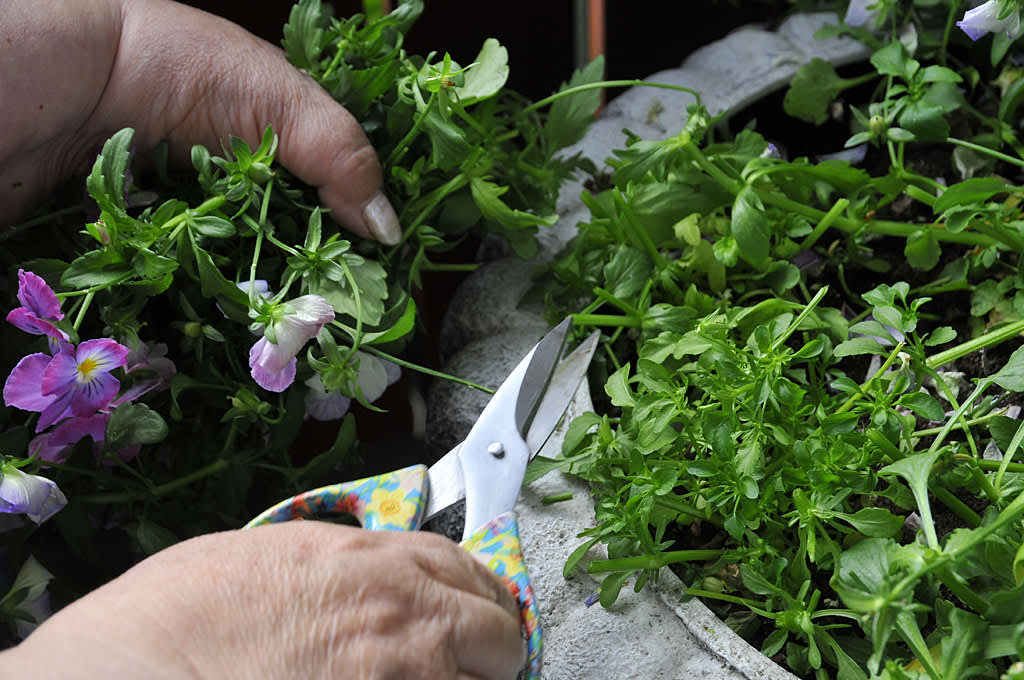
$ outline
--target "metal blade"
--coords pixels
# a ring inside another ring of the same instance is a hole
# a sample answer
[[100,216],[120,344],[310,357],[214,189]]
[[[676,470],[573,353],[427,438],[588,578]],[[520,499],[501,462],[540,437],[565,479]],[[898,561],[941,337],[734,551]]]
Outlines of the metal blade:
[[601,335],[600,331],[595,331],[585,340],[558,365],[551,377],[550,383],[537,409],[525,438],[531,453],[531,460],[540,451],[561,420],[585,376]]
[[542,397],[547,389],[554,368],[561,356],[565,338],[572,323],[571,317],[567,317],[550,331],[535,347],[532,359],[523,378],[515,408],[515,422],[521,434],[526,434]]
[[[557,366],[550,379],[547,391],[543,394],[525,439],[529,447],[531,460],[538,453],[555,429],[584,378],[600,337],[600,331],[595,331]],[[465,497],[465,482],[458,456],[461,443],[453,448],[429,468],[430,491],[423,521],[429,520],[443,510]]]

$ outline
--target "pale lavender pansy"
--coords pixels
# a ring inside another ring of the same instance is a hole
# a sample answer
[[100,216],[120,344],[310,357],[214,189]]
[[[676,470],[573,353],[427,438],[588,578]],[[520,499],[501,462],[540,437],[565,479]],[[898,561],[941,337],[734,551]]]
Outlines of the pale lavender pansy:
[[999,19],[1001,9],[999,0],[990,0],[970,10],[966,11],[962,19],[956,23],[974,42],[988,33],[1002,33],[1011,39],[1017,38],[1021,33],[1020,13],[1016,8],[1005,18]]
[[0,512],[26,515],[39,525],[64,507],[67,503],[65,496],[53,481],[44,477],[26,473],[11,464],[0,466]]
[[[253,379],[263,388],[273,392],[282,392],[294,381],[297,363],[296,356],[303,346],[317,335],[323,326],[333,320],[335,315],[334,309],[326,299],[318,295],[305,295],[282,304],[283,313],[277,315],[265,331],[265,335],[256,342],[250,350],[249,363]],[[273,343],[267,336],[273,337]]]
[[[356,384],[366,401],[372,403],[381,397],[386,388],[398,381],[401,376],[401,367],[392,362],[381,359],[366,353],[357,351],[355,356],[360,364]],[[306,415],[316,420],[327,421],[339,419],[348,411],[352,400],[337,391],[327,392],[318,373],[304,383],[309,388],[305,397]]]
[[877,19],[878,14],[877,10],[869,9],[869,7],[876,4],[879,0],[850,0],[843,22],[849,26],[860,27],[865,25]]

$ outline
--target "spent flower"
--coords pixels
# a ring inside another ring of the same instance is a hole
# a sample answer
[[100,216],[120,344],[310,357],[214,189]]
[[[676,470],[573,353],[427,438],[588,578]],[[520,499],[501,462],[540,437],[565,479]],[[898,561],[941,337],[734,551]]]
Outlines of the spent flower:
[[24,514],[37,524],[44,522],[65,506],[67,501],[63,493],[53,481],[44,477],[26,473],[11,463],[0,464],[0,513]]
[[1007,14],[1003,15],[1001,4],[999,0],[988,0],[988,1],[970,10],[966,11],[962,19],[956,23],[972,40],[976,41],[988,33],[1002,33],[1011,39],[1017,38],[1021,33],[1020,11],[1015,7]]

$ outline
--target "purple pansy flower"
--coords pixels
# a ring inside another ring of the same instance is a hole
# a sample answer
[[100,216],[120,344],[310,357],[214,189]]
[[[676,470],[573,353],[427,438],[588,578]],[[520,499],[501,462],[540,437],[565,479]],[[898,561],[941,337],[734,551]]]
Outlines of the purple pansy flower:
[[11,310],[6,317],[8,321],[21,330],[34,335],[45,335],[53,339],[66,342],[69,338],[68,334],[58,328],[53,322],[62,320],[64,316],[60,309],[60,303],[54,292],[41,277],[33,273],[18,269],[19,286],[17,296],[22,306]]
[[67,503],[65,496],[53,481],[43,477],[26,473],[10,464],[0,465],[0,512],[9,513],[24,514],[39,525],[64,507]]
[[965,12],[962,20],[957,22],[957,26],[961,28],[974,42],[989,32],[997,33],[1001,32],[1011,39],[1017,38],[1021,33],[1020,13],[1015,8],[1006,18],[1000,19],[1000,0],[988,0],[988,1],[972,9]]
[[[335,315],[334,309],[326,299],[318,295],[305,295],[280,305],[284,313],[276,316],[265,330],[265,335],[256,342],[250,350],[249,363],[253,379],[263,388],[275,392],[282,392],[294,381],[297,363],[296,355],[303,346],[318,334],[323,325],[333,320]],[[268,337],[273,337],[273,343]]]
[[120,382],[110,374],[113,369],[124,365],[129,349],[111,339],[86,340],[77,346],[62,342],[59,353],[53,357],[39,353],[26,356],[15,367],[4,385],[4,397],[6,405],[41,413],[37,428],[37,432],[69,416],[87,416],[108,405],[118,392]]

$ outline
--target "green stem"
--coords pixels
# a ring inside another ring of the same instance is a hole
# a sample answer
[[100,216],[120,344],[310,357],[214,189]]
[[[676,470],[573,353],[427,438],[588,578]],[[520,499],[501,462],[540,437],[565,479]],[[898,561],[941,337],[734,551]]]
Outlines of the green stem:
[[107,493],[91,494],[75,497],[73,501],[91,504],[113,504],[126,503],[142,499],[146,497],[160,497],[187,485],[221,471],[228,467],[230,461],[224,458],[218,458],[209,464],[175,480],[155,487],[148,492],[138,491],[127,491]]
[[1024,319],[1000,327],[985,334],[933,355],[927,359],[927,365],[931,368],[936,369],[979,350],[993,346],[1013,338],[1024,333]]
[[628,316],[618,315],[594,314],[572,314],[574,325],[637,328],[641,326],[640,320]]
[[50,223],[63,217],[83,212],[85,208],[84,202],[75,205],[44,214],[21,223],[4,230],[0,231],[0,243],[10,239],[22,232],[42,224]]
[[370,345],[361,346],[361,350],[392,362],[400,366],[428,375],[467,386],[493,395],[495,390],[486,387],[461,378],[425,367],[408,361],[393,355],[386,353],[375,347]]
[[833,224],[835,219],[849,206],[850,202],[847,198],[839,198],[818,223],[813,230],[804,240],[800,245],[800,250],[809,250],[817,241],[824,232]]
[[659,88],[689,93],[694,96],[698,105],[700,104],[700,96],[698,92],[690,88],[679,86],[636,79],[618,80],[603,81],[576,86],[559,91],[528,106],[521,110],[520,115],[525,115],[544,107],[562,98],[582,92],[598,89],[605,89],[613,87],[630,87],[641,86]]
[[722,549],[709,549],[705,550],[685,550],[665,552],[660,554],[594,561],[588,566],[587,573],[598,573],[618,571],[654,570],[673,563],[699,561],[708,561],[717,559],[727,552]]
[[898,356],[905,344],[901,341],[893,350],[880,367],[860,388],[857,394],[852,395],[837,409],[836,413],[843,413],[851,409],[857,401],[868,393],[872,384],[881,376],[885,373]]
[[980,153],[989,155],[992,157],[1017,166],[1024,168],[1024,160],[1016,158],[984,146],[956,138],[950,137],[946,140],[952,144],[973,150]]

